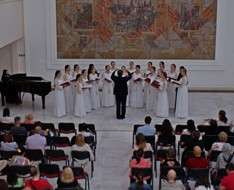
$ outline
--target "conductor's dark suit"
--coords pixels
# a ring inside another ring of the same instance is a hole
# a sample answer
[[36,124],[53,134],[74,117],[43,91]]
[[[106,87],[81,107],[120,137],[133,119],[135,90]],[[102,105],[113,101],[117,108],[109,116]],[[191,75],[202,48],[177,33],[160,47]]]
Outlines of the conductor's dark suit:
[[111,78],[114,82],[114,93],[116,100],[116,113],[117,119],[123,119],[125,118],[126,110],[126,101],[128,93],[128,87],[127,83],[131,78],[132,77],[130,73],[128,73],[128,76],[122,77],[123,73],[120,69],[118,72],[118,76],[116,76],[116,71],[113,72]]

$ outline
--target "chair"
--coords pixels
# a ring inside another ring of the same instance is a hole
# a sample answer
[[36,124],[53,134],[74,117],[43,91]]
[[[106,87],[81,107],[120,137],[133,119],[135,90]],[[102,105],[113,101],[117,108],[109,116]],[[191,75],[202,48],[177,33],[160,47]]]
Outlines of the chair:
[[188,126],[186,125],[176,125],[175,132],[176,135],[181,135],[183,130],[186,129],[187,129]]
[[131,177],[134,178],[135,178],[140,175],[144,178],[149,177],[149,180],[146,181],[150,181],[150,184],[153,188],[153,180],[154,182],[153,177],[153,172],[152,168],[131,168]]
[[155,136],[145,136],[145,139],[147,143],[151,144],[152,147],[155,152]]
[[26,149],[25,152],[25,157],[26,157],[31,161],[41,161],[41,163],[44,159],[43,153],[42,150],[38,149],[33,150],[31,149]]
[[82,169],[84,168],[78,167],[72,167],[72,168],[74,175],[75,179],[78,180],[78,181],[83,179],[84,181],[85,179],[85,190],[90,190],[90,188],[89,175]]
[[90,158],[90,153],[87,151],[71,151],[72,162],[72,166],[74,166],[74,163],[77,161],[82,161],[87,160],[91,161],[91,172],[91,177],[93,177],[94,167],[93,160],[92,162]]
[[7,160],[11,159],[14,155],[20,155],[20,152],[16,151],[0,151],[1,159]]
[[167,155],[167,151],[169,150],[163,149],[158,149],[160,150],[156,149],[155,156],[154,168],[155,172],[155,176],[157,177],[157,161],[160,161],[161,163],[161,161],[166,159]]
[[217,135],[203,135],[202,140],[205,147],[205,150],[208,151],[210,150],[213,143],[218,141],[218,139]]
[[20,177],[25,178],[29,177],[31,172],[31,166],[10,166],[9,169],[9,171],[11,171],[15,173],[20,176]]
[[57,148],[60,147],[58,148],[63,148],[70,147],[70,142],[68,137],[61,137],[55,136],[57,137],[52,137],[51,139],[53,147]]
[[68,165],[69,165],[69,161],[68,157],[64,152],[63,150],[45,150],[45,155],[46,159],[50,162],[48,163],[59,161],[65,161],[65,164]]
[[10,128],[14,126],[14,124],[12,123],[8,124],[10,123],[0,123],[0,131],[2,132],[9,131],[12,129]]
[[82,131],[88,132],[94,135],[95,137],[95,148],[96,150],[97,142],[97,134],[96,129],[94,124],[80,123],[78,127],[79,128],[79,132],[83,132]]
[[51,178],[55,178],[59,177],[60,173],[59,166],[56,164],[40,164],[39,167],[40,174],[42,177]]
[[16,143],[21,147],[21,146],[25,145],[27,137],[28,136],[20,135],[14,135],[13,138]]
[[[153,152],[151,151],[144,151],[144,157],[145,159],[149,159],[149,160],[153,161]],[[134,159],[134,156],[137,151],[136,149],[134,152],[133,150],[133,155],[132,159]]]
[[35,129],[35,128],[34,124],[26,124],[22,123],[21,126],[25,128],[28,132],[30,132]]
[[144,126],[143,124],[135,124],[133,127],[132,141],[132,149],[134,146],[135,142],[135,138],[138,128]]
[[180,148],[184,148],[188,146],[192,141],[192,136],[190,135],[182,135],[181,134],[180,139],[178,142],[178,159],[180,159]]
[[188,169],[187,172],[187,180],[195,180],[200,179],[198,178],[205,176],[203,177],[208,176],[209,176],[209,168],[201,169],[195,168],[197,169]]
[[76,134],[77,133],[75,128],[75,124],[73,123],[66,123],[62,122],[58,124],[58,127],[59,135],[63,133],[64,134],[72,134],[72,133]]
[[156,124],[155,126],[156,132],[157,134],[161,133],[163,129],[163,125],[161,124]]
[[46,131],[47,130],[51,131],[55,133],[56,133],[56,131],[55,127],[53,123],[41,123],[41,126],[42,130]]
[[199,132],[204,133],[206,133],[209,127],[209,125],[198,125],[197,128],[199,131]]

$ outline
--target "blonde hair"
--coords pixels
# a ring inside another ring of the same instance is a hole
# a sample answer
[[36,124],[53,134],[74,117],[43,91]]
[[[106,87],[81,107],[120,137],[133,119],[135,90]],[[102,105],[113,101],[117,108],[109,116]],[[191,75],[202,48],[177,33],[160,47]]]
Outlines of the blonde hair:
[[61,181],[64,183],[72,183],[75,179],[74,174],[71,168],[69,167],[65,167],[62,172],[61,177]]
[[82,134],[78,134],[76,137],[76,145],[81,146],[83,146],[85,144],[85,140],[83,135]]
[[228,136],[226,132],[220,132],[218,135],[219,140],[222,142],[227,142],[228,138]]

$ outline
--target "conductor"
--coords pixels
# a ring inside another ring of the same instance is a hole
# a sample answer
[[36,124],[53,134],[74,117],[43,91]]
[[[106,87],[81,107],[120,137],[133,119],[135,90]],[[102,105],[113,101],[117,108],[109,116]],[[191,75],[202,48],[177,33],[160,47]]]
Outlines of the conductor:
[[[123,71],[121,70],[116,70],[112,73],[111,78],[114,83],[114,93],[116,100],[116,115],[117,119],[125,119],[126,109],[126,103],[128,92],[128,87],[127,83],[132,77],[131,73],[129,71],[127,76],[123,76]],[[116,77],[116,73],[117,71],[117,75]]]

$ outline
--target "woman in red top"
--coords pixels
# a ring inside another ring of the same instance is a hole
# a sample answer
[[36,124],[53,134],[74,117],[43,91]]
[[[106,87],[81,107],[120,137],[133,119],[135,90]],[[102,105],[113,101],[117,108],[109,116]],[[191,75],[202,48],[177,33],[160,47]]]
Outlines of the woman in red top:
[[31,168],[31,175],[32,179],[26,181],[25,184],[25,189],[23,190],[53,190],[53,188],[51,184],[49,184],[49,183],[46,179],[40,178],[40,175],[38,169],[34,166],[32,167]]

